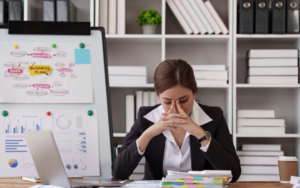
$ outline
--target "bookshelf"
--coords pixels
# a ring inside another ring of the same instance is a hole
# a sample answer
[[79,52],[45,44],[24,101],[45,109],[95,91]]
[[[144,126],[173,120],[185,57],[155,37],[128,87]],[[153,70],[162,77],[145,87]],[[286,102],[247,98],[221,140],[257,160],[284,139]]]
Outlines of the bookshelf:
[[[300,145],[299,113],[300,107],[300,84],[291,84],[287,85],[279,84],[269,84],[255,85],[246,83],[247,69],[246,51],[250,49],[284,49],[299,48],[300,38],[300,34],[282,34],[278,35],[272,34],[263,35],[259,34],[237,34],[237,6],[238,0],[233,0],[233,21],[232,34],[233,46],[232,51],[233,55],[232,68],[233,74],[232,97],[232,112],[233,138],[234,144],[237,150],[241,150],[241,144],[280,144],[285,156],[297,156],[299,159],[300,153],[299,147]],[[238,109],[266,109],[275,110],[275,118],[285,119],[286,125],[286,134],[275,134],[271,135],[267,134],[236,134],[236,113]],[[300,167],[298,163],[298,176],[300,173]]]

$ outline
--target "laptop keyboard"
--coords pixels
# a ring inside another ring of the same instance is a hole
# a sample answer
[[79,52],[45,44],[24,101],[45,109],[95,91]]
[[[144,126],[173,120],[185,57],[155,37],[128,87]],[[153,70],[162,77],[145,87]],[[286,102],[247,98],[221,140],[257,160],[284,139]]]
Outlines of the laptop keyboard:
[[80,182],[82,181],[69,181],[69,182],[71,186],[75,186],[79,187],[81,186],[84,187],[82,186],[88,187],[89,183],[84,181]]

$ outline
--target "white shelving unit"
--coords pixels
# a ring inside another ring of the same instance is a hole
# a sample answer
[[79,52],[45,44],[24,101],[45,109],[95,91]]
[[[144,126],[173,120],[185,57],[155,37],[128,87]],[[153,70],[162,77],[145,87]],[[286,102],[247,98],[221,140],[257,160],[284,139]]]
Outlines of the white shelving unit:
[[[299,49],[300,39],[300,34],[291,35],[293,34],[276,35],[272,34],[264,35],[251,35],[237,34],[237,4],[238,0],[233,0],[233,37],[232,35],[233,43],[233,107],[232,105],[233,113],[232,119],[233,125],[233,140],[237,150],[241,150],[241,144],[280,144],[285,156],[295,156],[300,157],[300,152],[299,148],[300,144],[299,114],[300,106],[300,84],[287,85],[277,84],[272,85],[270,84],[256,85],[246,84],[246,78],[248,73],[246,55],[247,50],[252,49],[288,49],[295,48]],[[286,134],[276,134],[272,135],[266,134],[236,134],[236,113],[238,109],[266,109],[275,110],[275,117],[278,118],[285,119],[286,123]],[[300,166],[298,163],[298,176],[300,172]]]
[[[122,136],[126,136],[125,129],[125,94],[135,94],[135,90],[154,91],[153,77],[155,70],[159,63],[166,59],[175,59],[179,58],[185,60],[190,64],[225,64],[229,72],[229,84],[225,85],[202,85],[198,86],[198,92],[196,97],[202,104],[221,107],[223,111],[228,124],[229,130],[232,131],[232,35],[186,35],[168,6],[165,0],[126,0],[126,35],[107,35],[107,43],[108,65],[137,66],[147,66],[148,70],[147,74],[147,84],[138,85],[130,84],[114,84],[110,86],[111,94],[111,100],[115,142],[123,142]],[[140,10],[147,9],[151,7],[155,8],[162,16],[162,23],[161,27],[157,28],[157,34],[153,35],[143,35],[142,30],[136,22]],[[213,5],[228,28],[232,28],[232,0],[227,0],[222,1],[216,0],[211,0]]]

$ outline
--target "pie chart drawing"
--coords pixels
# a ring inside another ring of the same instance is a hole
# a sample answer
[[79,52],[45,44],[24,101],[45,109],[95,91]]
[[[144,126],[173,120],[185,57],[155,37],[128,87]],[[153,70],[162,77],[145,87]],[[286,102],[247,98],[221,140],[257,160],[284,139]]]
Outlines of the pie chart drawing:
[[72,168],[70,164],[67,164],[66,167],[68,170],[71,170]]
[[12,168],[14,168],[18,166],[18,161],[16,159],[13,159],[9,160],[9,166]]
[[87,166],[84,164],[82,164],[81,167],[82,170],[86,170]]
[[70,120],[64,115],[60,115],[57,119],[56,121],[57,125],[59,128],[64,130],[68,129],[71,125],[71,120]]

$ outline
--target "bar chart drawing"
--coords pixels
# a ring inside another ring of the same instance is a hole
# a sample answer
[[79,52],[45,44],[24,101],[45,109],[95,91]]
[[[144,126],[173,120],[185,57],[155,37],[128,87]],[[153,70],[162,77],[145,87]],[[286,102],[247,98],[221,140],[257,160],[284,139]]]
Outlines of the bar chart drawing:
[[28,149],[27,148],[27,144],[24,139],[6,139],[5,142],[5,152],[8,153],[27,153]]
[[20,118],[20,119],[11,120],[7,122],[7,126],[5,132],[5,134],[23,134],[25,130],[26,131],[38,131],[43,130],[42,127],[43,123],[42,118],[37,118],[31,119],[33,118],[28,119],[24,118]]

